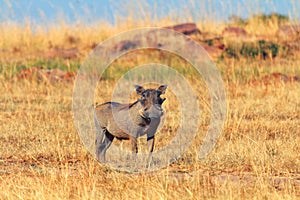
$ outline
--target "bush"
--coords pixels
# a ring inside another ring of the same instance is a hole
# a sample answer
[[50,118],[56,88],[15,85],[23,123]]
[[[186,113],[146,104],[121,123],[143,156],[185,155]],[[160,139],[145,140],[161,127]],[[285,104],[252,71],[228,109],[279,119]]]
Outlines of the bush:
[[227,48],[225,50],[225,57],[234,58],[260,58],[264,59],[271,58],[278,56],[280,47],[278,44],[272,42],[268,42],[264,40],[258,40],[260,41],[252,42],[245,42],[241,44],[239,43],[234,42],[229,44]]
[[268,55],[272,57],[273,58],[277,56],[279,51],[279,45],[272,42],[266,42],[265,40],[261,40],[259,41],[258,42],[261,56],[265,59]]

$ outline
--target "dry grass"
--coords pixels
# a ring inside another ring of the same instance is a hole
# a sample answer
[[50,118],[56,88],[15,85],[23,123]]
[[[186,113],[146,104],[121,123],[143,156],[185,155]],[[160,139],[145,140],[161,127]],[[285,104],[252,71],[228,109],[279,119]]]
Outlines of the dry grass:
[[[8,80],[1,77],[1,122],[0,193],[1,199],[65,199],[69,198],[80,199],[169,199],[173,198],[196,199],[211,198],[226,199],[230,198],[289,199],[299,198],[299,187],[300,159],[299,155],[300,131],[300,96],[299,83],[276,84],[268,86],[268,90],[263,86],[254,87],[247,84],[239,83],[239,77],[226,83],[228,102],[228,116],[224,131],[212,153],[205,160],[197,160],[198,145],[201,143],[202,137],[197,137],[192,145],[182,158],[167,168],[153,174],[134,175],[113,171],[99,164],[83,147],[74,127],[71,113],[72,91],[73,84],[64,83],[51,85],[44,83]],[[162,134],[166,134],[179,122],[175,120],[173,124],[169,122],[158,136],[158,146],[167,141],[162,140]],[[287,70],[284,66],[280,66],[282,70],[298,71],[297,65],[292,64]],[[166,110],[170,109],[175,106],[170,97],[166,103]],[[200,127],[199,135],[207,128],[205,124]],[[228,71],[228,66],[220,65],[221,70]],[[263,65],[260,70],[269,70],[269,66]],[[110,79],[101,83],[111,85]],[[252,70],[255,66],[247,66],[247,70]],[[202,97],[201,91],[197,94]],[[223,76],[225,80],[230,77]]]
[[[156,173],[135,175],[111,170],[101,165],[84,148],[74,126],[71,110],[73,85],[69,83],[61,83],[51,84],[44,82],[21,80],[16,81],[15,76],[21,65],[28,67],[40,62],[44,65],[51,64],[67,66],[74,70],[94,43],[102,41],[112,35],[137,25],[129,23],[120,28],[106,26],[97,28],[85,27],[69,27],[63,24],[57,29],[53,28],[46,32],[41,28],[34,35],[30,25],[23,27],[11,26],[0,29],[1,68],[0,81],[0,142],[0,199],[177,199],[295,199],[300,197],[300,93],[300,82],[290,83],[275,82],[268,85],[263,84],[254,86],[247,83],[251,80],[273,72],[278,72],[300,76],[299,60],[251,61],[222,60],[217,63],[223,77],[227,93],[228,109],[227,120],[223,132],[211,154],[205,160],[198,160],[199,147],[209,124],[209,111],[205,85],[186,65],[175,60],[175,68],[186,67],[182,69],[199,97],[199,108],[203,111],[198,135],[186,153],[176,162]],[[172,137],[174,129],[181,122],[171,114],[177,112],[178,101],[174,100],[172,90],[166,94],[168,99],[164,107],[170,113],[164,127],[158,134],[157,147],[165,146]],[[83,54],[77,61],[68,60],[40,61],[37,52],[43,52],[56,47],[78,47]],[[98,93],[106,98],[95,98],[99,103],[108,100],[114,85],[122,73],[112,68],[113,79],[103,79],[100,83],[108,89]],[[115,66],[126,63],[123,69],[146,62],[144,57],[135,58],[130,56],[123,60],[116,61]],[[213,23],[207,30],[220,32]],[[207,24],[199,22],[201,28]],[[161,26],[170,25],[163,21]]]

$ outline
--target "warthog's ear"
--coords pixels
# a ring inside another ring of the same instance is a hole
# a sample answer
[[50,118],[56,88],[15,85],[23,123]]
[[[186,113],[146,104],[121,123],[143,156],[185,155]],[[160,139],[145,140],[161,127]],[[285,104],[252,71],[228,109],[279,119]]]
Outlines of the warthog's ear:
[[162,93],[160,94],[164,94],[167,88],[167,85],[162,85],[158,87],[157,90],[158,91]]
[[136,85],[135,84],[136,93],[140,95],[146,90],[141,86],[137,85]]

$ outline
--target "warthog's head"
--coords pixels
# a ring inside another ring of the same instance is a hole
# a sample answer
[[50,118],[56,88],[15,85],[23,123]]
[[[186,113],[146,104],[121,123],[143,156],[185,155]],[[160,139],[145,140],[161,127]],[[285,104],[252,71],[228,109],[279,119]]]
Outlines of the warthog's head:
[[135,85],[136,91],[137,94],[142,96],[139,99],[139,101],[143,107],[142,110],[140,110],[142,116],[149,118],[160,118],[163,114],[163,110],[161,106],[162,104],[166,99],[167,98],[161,98],[160,95],[164,94],[167,87],[167,85],[162,85],[160,86],[156,89],[145,89],[141,86],[137,85]]

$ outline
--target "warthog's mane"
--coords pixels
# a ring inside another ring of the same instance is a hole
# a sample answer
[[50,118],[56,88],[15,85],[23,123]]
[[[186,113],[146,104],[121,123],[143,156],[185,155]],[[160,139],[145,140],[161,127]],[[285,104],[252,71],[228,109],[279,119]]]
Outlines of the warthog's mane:
[[131,108],[139,102],[139,100],[136,100],[135,102],[127,104],[123,104],[116,102],[107,102],[100,105],[105,105],[109,104],[113,107],[115,107],[119,110],[131,109],[129,108]]

